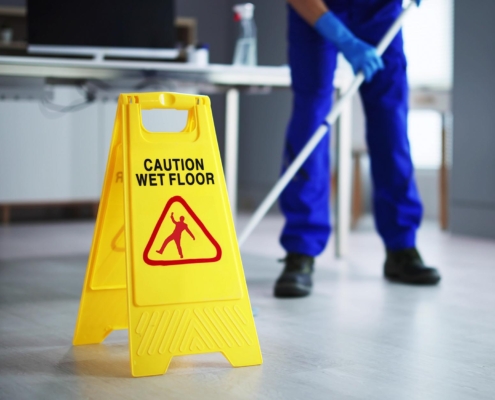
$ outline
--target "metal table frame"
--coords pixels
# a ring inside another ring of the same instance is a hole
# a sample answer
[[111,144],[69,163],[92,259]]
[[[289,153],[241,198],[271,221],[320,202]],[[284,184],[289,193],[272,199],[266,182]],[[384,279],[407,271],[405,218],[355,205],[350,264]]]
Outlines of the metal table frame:
[[[10,78],[15,80],[15,85],[22,86],[23,79],[28,83],[30,78],[44,78],[53,83],[68,83],[77,81],[94,80],[117,82],[124,82],[132,80],[147,79],[173,81],[196,88],[203,93],[226,92],[225,163],[224,168],[229,197],[234,218],[237,213],[238,140],[239,132],[239,121],[240,91],[265,92],[272,88],[289,88],[291,83],[289,66],[263,66],[249,67],[215,64],[201,66],[185,63],[164,62],[107,60],[96,63],[92,60],[59,58],[16,56],[0,56],[0,78]],[[336,203],[336,256],[344,256],[347,252],[350,217],[351,175],[351,117],[352,107],[349,103],[348,108],[343,112],[337,128],[338,140],[336,149],[338,185]],[[334,86],[341,89],[349,84],[351,76],[344,70],[336,70]]]

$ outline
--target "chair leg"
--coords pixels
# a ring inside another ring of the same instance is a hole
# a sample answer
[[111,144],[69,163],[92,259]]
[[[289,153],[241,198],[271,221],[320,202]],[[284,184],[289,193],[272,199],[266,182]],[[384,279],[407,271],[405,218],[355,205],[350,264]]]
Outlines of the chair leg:
[[439,222],[441,230],[446,230],[448,227],[448,173],[447,150],[447,140],[446,115],[442,113],[442,131],[441,154],[441,164],[439,172]]
[[330,180],[331,194],[331,204],[334,204],[335,200],[337,196],[337,187],[338,189],[337,180],[337,174],[333,172],[332,171]]
[[96,219],[97,215],[98,215],[99,203],[100,202],[96,202],[92,204],[92,214],[94,219]]
[[356,229],[358,222],[362,215],[362,189],[361,166],[360,159],[362,154],[356,153],[353,156],[354,160],[353,175],[354,175],[353,184],[352,207],[352,212],[351,229]]
[[10,212],[11,210],[9,205],[5,205],[3,206],[2,207],[2,223],[5,225],[9,224],[10,220]]

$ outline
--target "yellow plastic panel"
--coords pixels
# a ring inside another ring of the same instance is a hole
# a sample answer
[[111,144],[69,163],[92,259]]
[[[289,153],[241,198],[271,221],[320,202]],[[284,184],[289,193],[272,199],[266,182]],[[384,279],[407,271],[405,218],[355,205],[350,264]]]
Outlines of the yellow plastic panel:
[[73,341],[75,345],[99,343],[113,330],[127,328],[128,320],[127,309],[125,305],[127,293],[126,283],[124,216],[122,128],[120,108],[118,107],[109,155],[95,231],[83,288],[78,318]]
[[[239,269],[226,267],[240,263],[233,250],[237,245],[232,226],[228,222],[227,215],[231,214],[225,187],[215,134],[211,129],[205,111],[206,105],[195,106],[200,128],[198,138],[191,142],[174,141],[181,133],[149,133],[142,127],[139,102],[127,105],[128,127],[126,138],[126,181],[129,216],[128,230],[132,244],[132,271],[134,286],[134,300],[137,306],[220,300],[237,299],[242,296]],[[169,243],[168,254],[157,253],[166,238],[177,234],[185,226],[190,226],[190,232],[199,239],[195,241],[185,229],[179,235],[184,258],[181,260],[177,250],[175,263],[169,258],[176,243]],[[149,282],[175,282],[166,291],[162,285],[148,285]],[[175,219],[179,224],[175,225],[170,217],[175,208]],[[215,243],[219,243],[219,255],[215,257]],[[171,210],[166,209],[175,198]],[[155,137],[152,143],[147,139],[151,136]],[[205,236],[207,231],[210,235],[210,240]],[[213,284],[205,285],[208,280]],[[148,249],[149,242],[153,246]],[[164,142],[157,141],[157,137]]]
[[[113,304],[121,306],[123,261],[120,257],[125,252],[131,367],[133,376],[157,375],[165,372],[173,356],[211,352],[222,352],[234,367],[262,364],[262,360],[229,205],[208,97],[169,93],[121,94],[100,208],[82,299],[74,344],[91,343],[80,338],[97,337],[99,333],[122,327],[122,310]],[[174,108],[188,111],[188,121],[182,133],[150,133],[142,126],[141,109]],[[106,293],[105,304],[100,304],[97,297],[88,296],[100,292]],[[89,324],[82,323],[92,315],[97,316],[96,322]],[[106,315],[110,303],[113,315]],[[123,163],[123,173],[119,174]]]

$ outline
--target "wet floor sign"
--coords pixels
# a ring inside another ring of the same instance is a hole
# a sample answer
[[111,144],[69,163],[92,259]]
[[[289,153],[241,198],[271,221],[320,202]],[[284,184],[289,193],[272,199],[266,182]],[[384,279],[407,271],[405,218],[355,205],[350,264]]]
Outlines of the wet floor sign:
[[[132,376],[144,376],[164,374],[173,356],[221,351],[233,366],[261,365],[262,359],[232,219],[208,97],[173,93],[122,94],[119,100],[105,179],[74,337],[74,345],[101,343],[112,330],[128,329]],[[181,133],[152,133],[143,128],[140,111],[157,108],[188,110],[188,122]]]

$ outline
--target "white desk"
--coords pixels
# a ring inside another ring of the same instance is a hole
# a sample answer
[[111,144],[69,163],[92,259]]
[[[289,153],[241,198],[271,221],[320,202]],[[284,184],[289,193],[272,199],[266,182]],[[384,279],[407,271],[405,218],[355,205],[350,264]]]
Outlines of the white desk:
[[[69,82],[73,80],[97,80],[114,83],[114,86],[128,89],[124,82],[148,79],[170,81],[175,81],[182,85],[190,85],[205,93],[226,91],[225,174],[233,216],[237,214],[237,179],[238,155],[239,90],[261,91],[272,88],[287,88],[291,85],[290,71],[287,66],[274,67],[270,66],[244,67],[228,65],[211,64],[203,67],[185,63],[173,63],[138,61],[113,61],[95,62],[91,60],[14,56],[0,56],[0,77],[15,79],[15,85],[22,85],[23,78],[49,78],[54,82]],[[342,118],[339,129],[339,139],[337,148],[338,158],[338,188],[336,222],[336,255],[343,256],[347,251],[347,238],[349,229],[350,203],[350,185],[351,177],[350,168],[351,146],[350,117],[351,107],[348,107]],[[346,72],[338,70],[335,76],[335,87],[340,88],[346,87],[350,79]]]

